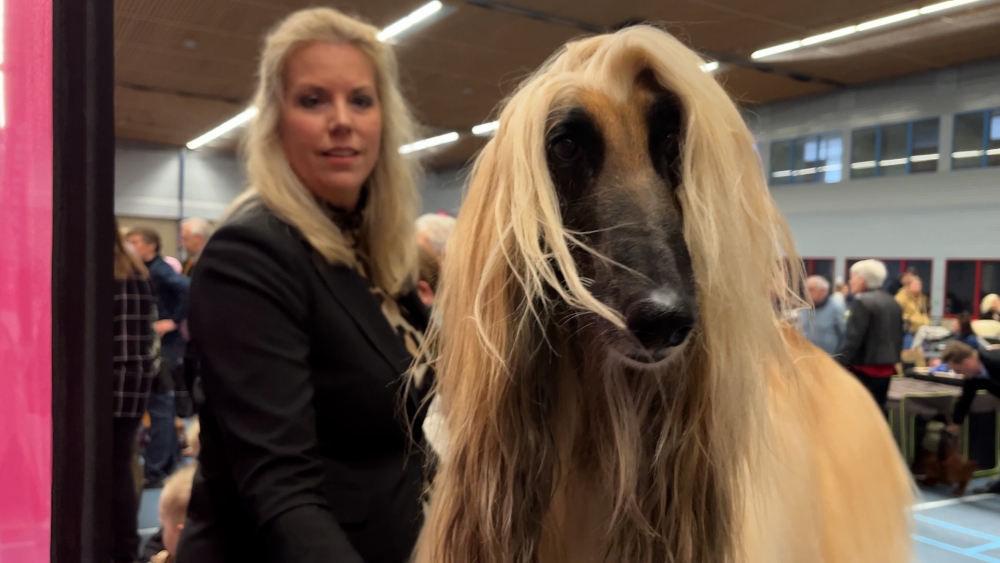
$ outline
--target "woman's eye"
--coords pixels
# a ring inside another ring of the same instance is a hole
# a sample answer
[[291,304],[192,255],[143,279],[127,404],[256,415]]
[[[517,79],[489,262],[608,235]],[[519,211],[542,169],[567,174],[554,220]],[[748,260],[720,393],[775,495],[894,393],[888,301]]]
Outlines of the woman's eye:
[[371,96],[365,95],[360,95],[353,98],[353,103],[359,107],[364,108],[371,108],[374,104],[374,100]]
[[304,108],[310,109],[316,107],[321,102],[318,96],[314,94],[306,94],[299,97],[299,105]]
[[580,153],[579,145],[574,139],[567,137],[561,137],[554,142],[551,149],[554,156],[558,159],[564,161],[571,161],[577,157]]

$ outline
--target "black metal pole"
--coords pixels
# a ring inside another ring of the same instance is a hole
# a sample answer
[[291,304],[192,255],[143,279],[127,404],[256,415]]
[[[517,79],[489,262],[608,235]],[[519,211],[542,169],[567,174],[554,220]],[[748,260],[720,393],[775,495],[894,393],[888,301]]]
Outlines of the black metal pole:
[[110,471],[112,423],[111,383],[114,207],[113,2],[109,0],[53,0],[53,227],[52,290],[53,464],[51,562],[56,563],[108,563],[111,559]]

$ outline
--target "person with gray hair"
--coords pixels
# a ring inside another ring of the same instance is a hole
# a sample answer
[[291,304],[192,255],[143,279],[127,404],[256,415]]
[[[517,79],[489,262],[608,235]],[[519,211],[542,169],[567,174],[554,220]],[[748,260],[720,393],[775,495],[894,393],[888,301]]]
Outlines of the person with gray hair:
[[846,342],[838,357],[839,361],[863,383],[884,411],[891,378],[895,373],[895,364],[900,361],[903,341],[902,310],[894,298],[881,288],[887,275],[885,264],[876,260],[864,260],[854,264],[850,269],[849,285],[855,297],[851,305],[847,322]]
[[456,223],[456,219],[447,215],[437,214],[424,214],[419,217],[416,222],[416,236],[418,244],[431,251],[437,257],[439,261],[443,258],[446,243]]
[[187,253],[187,258],[183,265],[182,273],[190,277],[199,258],[213,231],[212,226],[208,221],[202,218],[194,217],[183,221],[181,227],[181,243]]
[[803,332],[812,343],[831,355],[837,354],[843,347],[846,336],[846,328],[845,309],[844,305],[830,298],[830,285],[828,280],[821,276],[810,276],[805,283],[807,292],[814,307],[811,311],[804,311],[800,316],[800,324]]

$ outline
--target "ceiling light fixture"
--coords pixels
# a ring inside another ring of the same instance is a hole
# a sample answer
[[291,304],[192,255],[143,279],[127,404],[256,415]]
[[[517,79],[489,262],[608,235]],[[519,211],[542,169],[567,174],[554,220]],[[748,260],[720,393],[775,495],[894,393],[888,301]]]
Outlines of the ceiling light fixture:
[[258,108],[251,106],[236,116],[232,118],[208,132],[191,141],[186,145],[188,149],[193,150],[197,149],[240,126],[246,123],[251,119],[258,114]]
[[399,154],[407,154],[454,142],[458,140],[461,136],[456,132],[450,132],[445,134],[425,139],[409,144],[403,146],[399,148]]
[[420,23],[426,20],[438,12],[443,8],[443,4],[439,0],[434,0],[426,4],[399,20],[384,28],[377,36],[378,40],[384,42],[396,37]]
[[987,0],[951,0],[899,13],[805,38],[801,40],[794,41],[758,50],[751,54],[751,59],[758,60],[801,48],[819,44],[860,33],[891,26],[926,16],[952,10]]
[[472,127],[472,133],[477,136],[487,136],[491,135],[498,129],[499,125],[499,121],[493,121],[485,123]]
[[716,61],[711,61],[700,65],[700,69],[704,72],[710,73],[714,72],[720,68],[720,63]]
[[813,36],[801,40],[801,46],[807,46],[824,42],[849,35],[855,33],[857,30],[857,26],[851,26],[826,33]]
[[[445,7],[439,0],[435,0],[422,6],[408,15],[384,28],[377,36],[379,40],[384,42],[396,37],[422,23],[441,11]],[[187,148],[193,150],[201,147],[221,136],[244,124],[254,117],[258,112],[257,107],[249,107],[241,113],[210,131],[187,143]],[[0,41],[0,62],[2,62],[2,41]],[[0,9],[4,1],[0,0]]]

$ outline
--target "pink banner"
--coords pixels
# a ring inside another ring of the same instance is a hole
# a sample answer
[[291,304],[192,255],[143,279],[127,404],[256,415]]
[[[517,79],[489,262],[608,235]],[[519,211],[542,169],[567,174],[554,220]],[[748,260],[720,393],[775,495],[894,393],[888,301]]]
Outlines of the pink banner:
[[0,259],[0,387],[3,391],[0,407],[0,563],[44,563],[49,561],[52,457],[51,378],[52,128],[52,0],[0,0],[0,241],[4,241]]

